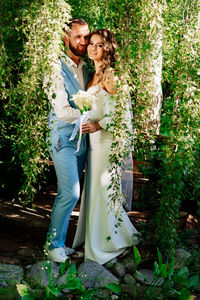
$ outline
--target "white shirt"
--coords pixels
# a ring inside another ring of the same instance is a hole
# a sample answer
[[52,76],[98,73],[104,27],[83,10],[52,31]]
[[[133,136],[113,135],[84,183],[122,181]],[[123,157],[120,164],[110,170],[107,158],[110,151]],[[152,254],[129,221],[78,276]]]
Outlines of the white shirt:
[[82,71],[83,65],[86,63],[82,60],[84,59],[80,59],[78,66],[76,64],[70,57],[65,54],[64,55],[61,59],[67,66],[74,76],[74,77],[79,83],[82,89],[84,90],[84,82],[83,73]]
[[[73,124],[76,123],[80,115],[80,111],[77,109],[71,107],[68,101],[68,95],[65,89],[64,80],[61,74],[61,63],[59,60],[54,66],[55,74],[52,75],[52,80],[53,84],[50,88],[48,94],[49,101],[50,101],[58,118],[67,123]],[[76,65],[74,61],[69,58],[66,54],[63,54],[62,58],[61,59],[63,63],[65,63],[74,76],[75,78],[79,83],[82,89],[84,89],[84,82],[82,68],[85,63],[81,58],[78,66]],[[46,77],[44,82],[48,83],[48,79]]]

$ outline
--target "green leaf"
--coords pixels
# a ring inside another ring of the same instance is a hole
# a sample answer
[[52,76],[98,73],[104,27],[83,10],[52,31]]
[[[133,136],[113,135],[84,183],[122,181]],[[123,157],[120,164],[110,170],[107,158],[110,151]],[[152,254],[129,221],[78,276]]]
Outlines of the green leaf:
[[160,276],[165,277],[163,278],[167,278],[167,265],[165,264],[161,264],[160,269]]
[[184,278],[188,278],[189,274],[189,271],[187,267],[182,267],[182,268],[178,270],[177,275],[177,277]]
[[181,293],[178,298],[180,300],[189,300],[191,295],[190,291],[188,289],[184,288],[180,290],[180,294]]
[[160,275],[160,270],[157,262],[155,260],[154,265],[154,273],[157,277],[158,276]]
[[92,300],[95,294],[96,290],[94,289],[90,289],[92,290],[88,290],[83,293],[80,299],[81,300]]
[[159,266],[161,266],[163,262],[161,254],[158,248],[157,248],[158,262]]
[[49,275],[51,274],[51,262],[50,261],[46,261],[45,264],[46,274]]
[[31,295],[24,295],[22,298],[22,300],[35,300],[35,297]]
[[196,275],[191,276],[188,281],[187,287],[188,289],[191,288],[198,287],[199,285],[199,275],[198,274],[194,274]]
[[121,290],[120,286],[114,283],[108,283],[105,287],[115,293],[120,293],[121,291]]
[[68,279],[65,285],[66,288],[72,290],[73,290],[77,289],[82,292],[86,290],[85,289],[79,278],[70,278],[72,279]]
[[55,296],[58,296],[60,294],[60,290],[58,288],[52,287],[47,286],[47,290],[52,294]]
[[28,295],[29,294],[29,290],[27,286],[23,284],[18,284],[16,285],[19,295],[23,297],[24,295]]
[[22,284],[17,284],[16,286],[19,294],[23,300],[35,300],[35,298],[31,295],[31,291],[30,290],[26,285]]
[[160,295],[160,289],[156,286],[158,285],[152,285],[148,288],[147,289],[145,293],[147,294],[145,295],[149,297],[147,298],[145,298],[149,300],[150,299],[160,299],[156,297]]
[[59,272],[59,276],[63,276],[66,272],[69,267],[70,259],[68,258],[65,262],[60,264]]
[[182,267],[173,278],[174,282],[181,284],[186,286],[187,284],[187,279],[189,275],[189,271],[187,267]]
[[174,274],[174,270],[175,260],[174,260],[169,264],[168,275],[171,276]]
[[147,277],[142,273],[136,270],[136,274],[137,274],[142,277],[145,281],[148,281]]
[[135,263],[136,267],[135,265],[136,269],[138,265],[141,261],[141,257],[139,252],[135,245],[133,246],[134,258]]
[[109,235],[107,238],[106,236],[106,240],[108,243],[111,239],[111,237]]
[[76,266],[74,262],[69,266],[69,267],[66,280],[68,280],[72,277],[75,277],[77,273],[76,268]]

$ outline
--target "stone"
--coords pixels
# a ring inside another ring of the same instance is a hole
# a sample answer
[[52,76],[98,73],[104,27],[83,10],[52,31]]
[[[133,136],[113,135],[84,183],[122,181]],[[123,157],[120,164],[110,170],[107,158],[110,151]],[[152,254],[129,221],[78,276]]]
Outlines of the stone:
[[101,299],[110,299],[111,292],[109,290],[105,289],[98,289],[95,294],[95,296],[96,296]]
[[122,262],[125,268],[128,273],[133,273],[134,271],[134,260],[133,255],[130,255],[126,257],[122,260]]
[[125,274],[124,278],[124,282],[130,286],[133,286],[135,283],[134,277],[130,274]]
[[20,261],[22,265],[23,263],[23,266],[32,265],[35,263],[35,257],[33,256],[31,256],[27,257],[29,256],[16,255],[16,259],[17,257]]
[[134,287],[132,286],[130,286],[127,284],[122,283],[120,286],[121,287],[121,291],[133,297],[134,295]]
[[[136,284],[136,291],[138,299],[143,299],[144,295],[147,297],[147,291],[149,292],[148,295],[149,298],[147,299],[164,299],[162,298],[158,298],[162,295],[163,289],[162,291],[162,287],[155,286],[154,285],[153,290],[151,286],[148,287],[144,285],[140,286],[137,286]],[[168,291],[171,296],[174,295],[175,297],[175,292]],[[173,297],[169,299],[178,299]]]
[[91,261],[84,261],[79,267],[77,271],[79,279],[81,280],[85,288],[96,288],[105,287],[106,284],[110,283],[114,283],[119,284],[119,280],[111,273],[107,270],[101,265],[95,262]]
[[120,258],[123,257],[127,256],[132,250],[132,246],[131,248],[129,248],[122,252],[122,254],[120,254]]
[[34,255],[34,250],[27,247],[24,247],[20,249],[17,253],[19,255],[25,256],[29,256],[29,257]]
[[118,295],[111,295],[110,299],[112,300],[116,300],[120,299]]
[[19,266],[7,264],[0,264],[0,286],[3,287],[14,286],[18,283],[20,283],[23,279],[24,274],[24,270]]
[[[154,279],[154,272],[150,270],[146,269],[142,269],[138,270],[138,271],[136,275],[136,279],[141,283],[143,283],[147,285],[152,285],[161,286],[163,284],[164,280],[162,277],[157,277],[159,278]],[[142,274],[139,274],[140,273]]]
[[[19,265],[20,263],[20,259],[16,258],[18,257],[12,258],[14,257],[9,257],[9,264],[14,265]],[[0,264],[7,264],[8,260],[8,257],[6,256],[0,256]]]
[[118,277],[119,278],[121,278],[125,275],[126,271],[126,270],[123,264],[119,262],[117,262],[113,265],[112,269],[112,273]]
[[114,258],[112,259],[105,264],[105,267],[109,269],[110,268],[117,262],[117,258]]
[[[45,264],[49,261],[40,261],[27,268],[27,278],[33,283],[38,284],[42,287],[47,287],[47,286],[49,283],[49,275],[47,274],[47,270]],[[59,264],[58,264],[55,262],[50,262],[51,266],[51,272],[53,280],[55,280],[57,277],[59,273]],[[57,280],[57,285],[65,283],[66,275],[67,277],[67,272]]]
[[175,256],[175,262],[174,269],[179,269],[183,267],[187,262],[187,261],[191,256],[192,255],[188,252],[182,249],[176,249]]

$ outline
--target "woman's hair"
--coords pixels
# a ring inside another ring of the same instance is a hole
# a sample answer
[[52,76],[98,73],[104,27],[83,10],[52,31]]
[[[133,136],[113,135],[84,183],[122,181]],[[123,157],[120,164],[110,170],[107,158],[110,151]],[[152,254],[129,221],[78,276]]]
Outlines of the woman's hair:
[[101,81],[103,78],[104,73],[107,67],[111,67],[114,68],[117,60],[116,58],[116,54],[117,44],[114,35],[110,30],[106,29],[98,29],[90,33],[89,37],[89,41],[94,34],[100,35],[103,39],[103,47],[104,51],[103,60],[103,64],[100,71],[99,76],[100,77],[99,81]]

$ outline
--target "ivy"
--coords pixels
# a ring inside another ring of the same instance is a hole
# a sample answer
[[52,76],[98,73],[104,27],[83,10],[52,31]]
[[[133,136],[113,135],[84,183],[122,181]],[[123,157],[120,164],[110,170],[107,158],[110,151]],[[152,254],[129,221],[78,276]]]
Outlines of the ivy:
[[[43,88],[44,76],[51,78],[51,74],[54,72],[53,65],[60,55],[63,46],[62,42],[63,30],[70,18],[70,7],[64,0],[54,1],[47,1],[36,1],[23,9],[20,23],[18,17],[15,21],[19,24],[15,29],[20,33],[20,37],[23,41],[23,53],[19,65],[21,71],[18,80],[18,82],[8,100],[5,109],[8,116],[12,111],[12,132],[10,139],[14,156],[14,160],[20,164],[22,171],[22,175],[23,181],[20,188],[19,195],[19,199],[26,202],[33,201],[35,194],[39,187],[38,185],[39,177],[43,175],[44,170],[47,165],[48,154],[45,139],[48,133],[47,124],[47,118],[49,110],[49,104]],[[50,87],[51,80],[48,84]]]

